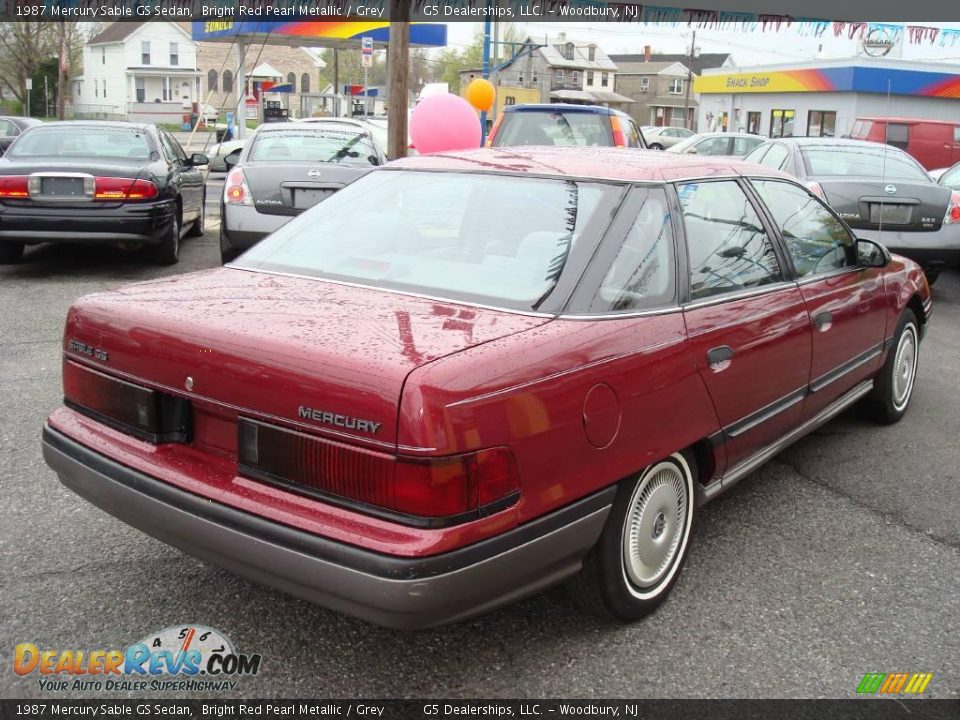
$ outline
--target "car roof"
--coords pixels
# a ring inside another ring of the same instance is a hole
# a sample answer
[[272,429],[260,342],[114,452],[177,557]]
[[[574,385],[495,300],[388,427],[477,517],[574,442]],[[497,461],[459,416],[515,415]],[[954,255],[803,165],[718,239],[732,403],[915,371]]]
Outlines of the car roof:
[[602,147],[562,147],[544,146],[516,147],[510,146],[430,154],[393,161],[386,167],[421,170],[484,172],[572,177],[631,182],[668,182],[681,179],[748,174],[790,178],[787,174],[754,164],[735,159],[668,154],[660,151]]
[[623,114],[619,111],[607,107],[592,105],[583,105],[567,103],[532,103],[530,104],[514,105],[508,106],[503,109],[504,113],[523,112],[554,111],[589,113],[602,115]]
[[791,143],[799,146],[844,147],[853,147],[881,149],[888,148],[899,152],[903,152],[896,147],[883,143],[847,138],[811,137],[800,136],[798,137],[770,138],[771,141]]
[[66,121],[53,121],[43,123],[44,127],[62,127],[66,126],[73,127],[90,127],[105,128],[124,129],[147,130],[150,126],[149,124],[120,121],[77,120],[68,120]]

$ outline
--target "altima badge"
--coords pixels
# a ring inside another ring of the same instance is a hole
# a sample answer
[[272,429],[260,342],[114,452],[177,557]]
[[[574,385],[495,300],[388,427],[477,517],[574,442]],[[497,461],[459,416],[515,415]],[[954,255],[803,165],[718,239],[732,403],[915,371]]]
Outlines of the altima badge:
[[310,169],[307,174],[312,179],[319,179],[321,176],[321,171],[317,169]]
[[897,190],[896,186],[891,184],[887,184],[884,189],[887,194],[890,195],[896,194]]

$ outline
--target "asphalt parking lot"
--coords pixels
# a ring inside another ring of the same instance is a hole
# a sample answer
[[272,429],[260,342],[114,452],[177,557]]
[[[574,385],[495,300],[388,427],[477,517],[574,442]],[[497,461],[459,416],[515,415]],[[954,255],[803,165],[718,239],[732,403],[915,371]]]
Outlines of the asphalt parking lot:
[[160,628],[194,622],[222,630],[241,652],[262,654],[262,670],[227,697],[621,697],[851,697],[865,672],[933,672],[926,696],[960,698],[960,313],[960,272],[944,273],[934,290],[935,315],[922,349],[920,370],[910,412],[896,427],[875,426],[851,410],[779,456],[700,514],[689,561],[671,598],[655,615],[634,626],[618,626],[583,617],[560,588],[481,618],[437,630],[408,635],[375,627],[251,584],[176,551],[120,523],[64,489],[40,458],[40,432],[45,415],[61,403],[60,347],[63,318],[72,300],[80,295],[145,279],[218,265],[216,201],[222,180],[210,183],[206,235],[183,241],[179,266],[161,269],[121,250],[42,246],[28,250],[24,263],[0,267],[0,527],[0,697],[47,697],[35,678],[18,678],[11,670],[14,645],[25,641],[56,650],[123,647]]

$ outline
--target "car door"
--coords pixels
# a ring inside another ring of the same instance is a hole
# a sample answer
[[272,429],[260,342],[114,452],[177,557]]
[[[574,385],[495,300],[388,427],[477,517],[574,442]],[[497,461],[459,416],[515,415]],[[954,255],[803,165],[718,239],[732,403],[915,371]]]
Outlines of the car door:
[[173,158],[174,173],[179,177],[184,215],[184,224],[199,216],[203,200],[204,188],[204,179],[202,171],[197,167],[190,165],[187,155],[177,140],[164,130],[160,130],[162,141],[167,147]]
[[799,424],[810,372],[811,328],[803,297],[787,271],[784,258],[747,187],[741,181],[724,179],[683,183],[677,186],[684,231],[688,285],[683,310],[690,347],[702,379],[712,399],[722,430],[713,440],[725,447],[727,469],[737,465]]
[[804,403],[804,417],[812,417],[854,386],[871,376],[879,369],[883,347],[886,318],[886,298],[881,269],[861,267],[857,261],[855,238],[848,229],[821,200],[805,189],[787,180],[753,178],[751,182],[780,234],[810,316],[812,339],[811,375],[809,394]]

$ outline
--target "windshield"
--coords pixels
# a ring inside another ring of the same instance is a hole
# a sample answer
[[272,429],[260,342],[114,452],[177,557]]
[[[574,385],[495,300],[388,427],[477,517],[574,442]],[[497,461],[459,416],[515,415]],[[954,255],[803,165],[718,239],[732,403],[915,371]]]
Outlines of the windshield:
[[502,125],[495,138],[494,146],[520,146],[525,145],[546,146],[613,146],[611,125],[608,116],[589,112],[545,111],[522,111],[505,113]]
[[298,217],[243,255],[234,266],[332,279],[523,310],[536,310],[554,288],[573,249],[583,242],[593,244],[620,191],[619,186],[486,174],[463,174],[444,172],[380,171],[365,176]]
[[823,146],[814,148],[806,148],[802,150],[812,177],[823,176],[862,176],[882,178],[898,178],[931,182],[923,169],[910,158],[898,150],[870,147]]
[[260,131],[255,138],[248,161],[310,162],[325,162],[349,164],[378,165],[378,160],[376,151],[368,135],[354,127],[331,123],[327,125],[312,123],[302,128]]
[[152,149],[147,133],[137,128],[113,127],[97,127],[78,125],[35,127],[24,133],[12,146],[6,156],[13,158],[40,157],[120,157],[146,160],[150,158]]

